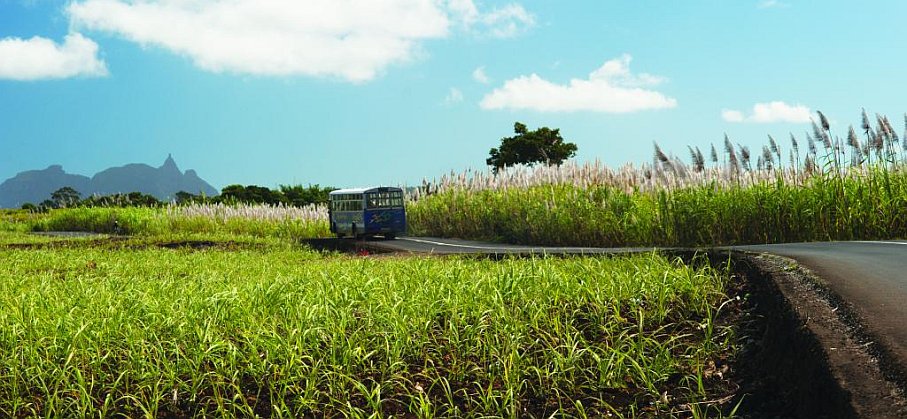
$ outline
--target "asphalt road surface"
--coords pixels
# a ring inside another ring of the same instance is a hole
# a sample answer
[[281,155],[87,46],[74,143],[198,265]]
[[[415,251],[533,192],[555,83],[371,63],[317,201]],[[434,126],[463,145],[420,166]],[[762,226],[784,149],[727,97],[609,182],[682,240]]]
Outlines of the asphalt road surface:
[[[907,365],[907,242],[861,242],[855,241],[761,245],[733,247],[736,250],[779,255],[793,259],[819,276],[835,292],[852,305],[871,334],[879,338],[881,344],[903,363]],[[396,240],[376,242],[379,246],[390,250],[440,254],[465,254],[469,253],[496,254],[610,254],[652,251],[654,248],[599,248],[502,245],[464,240],[420,237],[403,237]]]
[[866,242],[849,242],[797,243],[735,247],[739,250],[769,253],[793,259],[816,274],[835,292],[854,307],[860,317],[865,320],[863,324],[892,354],[904,364],[907,359],[907,242],[892,241]]

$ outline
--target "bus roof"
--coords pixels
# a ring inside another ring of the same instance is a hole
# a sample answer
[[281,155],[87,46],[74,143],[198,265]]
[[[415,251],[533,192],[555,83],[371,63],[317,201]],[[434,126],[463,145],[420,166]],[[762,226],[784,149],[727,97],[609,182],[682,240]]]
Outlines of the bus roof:
[[367,188],[357,188],[341,189],[330,192],[329,195],[348,194],[360,194],[372,192],[402,192],[402,188],[394,187],[369,187]]

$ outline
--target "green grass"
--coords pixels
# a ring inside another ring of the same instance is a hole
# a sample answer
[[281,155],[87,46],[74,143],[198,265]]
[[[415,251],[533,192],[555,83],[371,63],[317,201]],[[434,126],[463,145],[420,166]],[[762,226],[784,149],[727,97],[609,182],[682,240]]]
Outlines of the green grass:
[[476,260],[467,258],[359,258],[320,255],[275,242],[265,247],[235,250],[99,249],[92,246],[0,251],[0,373],[0,416],[84,417],[89,416],[310,416],[523,417],[559,414],[576,417],[678,415],[718,414],[718,406],[696,404],[724,394],[725,388],[708,371],[710,362],[720,362],[733,351],[733,332],[716,324],[716,309],[725,298],[726,273],[707,268],[692,268],[656,254],[614,258]]
[[727,186],[709,185],[631,193],[614,187],[581,187],[570,184],[556,184],[524,188],[514,187],[496,190],[470,191],[453,188],[420,199],[407,207],[411,233],[421,235],[497,240],[512,243],[590,246],[704,246],[780,242],[907,238],[907,173],[896,166],[875,166],[865,171],[841,175],[820,172],[800,185],[789,185],[782,177],[750,186]]
[[20,221],[27,227],[16,227],[20,230],[25,229],[33,231],[80,231],[113,234],[152,236],[184,234],[229,235],[264,237],[275,237],[294,240],[305,238],[326,237],[330,235],[328,222],[324,220],[296,219],[287,218],[279,219],[223,218],[199,215],[183,215],[165,208],[95,208],[72,208],[51,210],[48,214],[37,214],[29,219]]
[[34,215],[27,211],[18,210],[0,209],[0,232],[23,232],[28,230],[28,222],[34,218]]

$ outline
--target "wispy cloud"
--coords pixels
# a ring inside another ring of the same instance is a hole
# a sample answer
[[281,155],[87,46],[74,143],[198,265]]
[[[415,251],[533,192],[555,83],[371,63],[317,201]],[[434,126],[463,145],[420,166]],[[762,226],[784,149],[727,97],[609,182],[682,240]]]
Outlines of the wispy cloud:
[[757,8],[761,9],[776,8],[784,8],[789,7],[789,4],[783,2],[778,0],[762,0],[757,4]]
[[531,15],[516,3],[500,10],[481,11],[472,0],[372,0],[365,2],[346,0],[319,0],[309,1],[287,0],[201,0],[183,1],[161,0],[75,0],[66,7],[73,27],[107,32],[146,46],[156,46],[190,58],[196,66],[208,71],[271,76],[305,76],[336,77],[355,82],[371,80],[391,65],[413,60],[418,55],[422,41],[447,37],[457,29],[487,31],[494,36],[515,33],[532,22]]
[[473,71],[472,75],[473,79],[479,82],[479,83],[486,84],[490,83],[490,79],[485,72],[484,66],[480,66]]
[[677,101],[651,88],[664,82],[665,78],[644,73],[634,74],[630,71],[629,66],[632,58],[629,54],[606,62],[600,67],[591,73],[587,79],[573,79],[566,85],[557,84],[546,80],[535,74],[520,77],[506,81],[503,86],[494,90],[483,98],[480,105],[483,109],[524,109],[545,112],[564,112],[587,111],[609,113],[626,113],[646,110],[672,108],[677,107]]
[[480,35],[501,38],[508,38],[516,36],[534,27],[536,23],[535,16],[520,5],[513,3],[500,8],[496,8],[484,13],[480,12],[472,0],[448,0],[448,7],[457,17],[459,22],[471,31]]
[[811,112],[809,108],[803,105],[790,105],[782,101],[774,101],[766,103],[757,103],[753,106],[752,111],[749,115],[745,115],[742,111],[726,109],[722,111],[722,117],[725,121],[735,123],[806,123],[810,121]]
[[77,33],[73,33],[66,36],[62,44],[57,44],[52,40],[37,36],[29,39],[13,38],[6,38],[0,39],[0,79],[17,80],[21,81],[49,79],[60,79],[80,76],[91,77],[107,76],[108,72],[106,65],[98,56],[99,47],[95,42]]
[[450,105],[462,102],[464,98],[462,91],[456,88],[451,87],[448,92],[447,96],[444,99],[443,103],[446,105]]

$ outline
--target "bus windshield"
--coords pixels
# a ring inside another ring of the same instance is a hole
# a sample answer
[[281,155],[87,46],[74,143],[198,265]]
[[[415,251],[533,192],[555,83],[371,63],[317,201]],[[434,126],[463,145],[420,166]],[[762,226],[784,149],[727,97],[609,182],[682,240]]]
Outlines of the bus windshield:
[[367,208],[399,208],[403,207],[403,194],[399,191],[391,191],[389,192],[378,192],[368,193],[366,196]]

